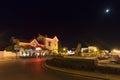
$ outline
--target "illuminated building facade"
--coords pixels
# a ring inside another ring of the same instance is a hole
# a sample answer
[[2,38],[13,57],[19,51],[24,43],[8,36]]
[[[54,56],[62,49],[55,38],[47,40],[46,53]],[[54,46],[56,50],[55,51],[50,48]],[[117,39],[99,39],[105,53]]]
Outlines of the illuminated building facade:
[[[32,41],[28,43],[29,42],[25,43],[27,42],[19,42],[19,45],[22,46],[30,46],[36,49],[37,48],[42,48],[39,50],[43,49],[41,50],[47,50],[52,53],[56,53],[57,55],[58,51],[58,41],[59,41],[56,35],[54,38],[52,38],[44,37],[43,43],[42,44],[40,43],[39,42],[37,39],[33,39]],[[23,52],[23,49],[19,50]]]

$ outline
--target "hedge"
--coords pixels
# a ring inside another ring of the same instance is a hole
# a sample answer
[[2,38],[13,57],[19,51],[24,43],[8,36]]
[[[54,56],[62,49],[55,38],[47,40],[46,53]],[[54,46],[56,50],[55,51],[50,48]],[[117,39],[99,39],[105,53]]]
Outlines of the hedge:
[[113,74],[120,74],[120,68],[110,67],[102,66],[98,66],[96,62],[96,60],[92,59],[76,59],[62,58],[54,58],[50,60],[48,60],[45,62],[49,65],[58,67],[71,69],[80,70],[95,71],[103,73],[105,73],[110,74],[108,73]]

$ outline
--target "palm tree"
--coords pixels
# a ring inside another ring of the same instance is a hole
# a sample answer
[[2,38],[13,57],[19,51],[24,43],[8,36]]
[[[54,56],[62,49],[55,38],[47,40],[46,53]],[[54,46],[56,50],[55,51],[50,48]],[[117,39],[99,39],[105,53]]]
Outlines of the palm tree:
[[39,43],[44,43],[45,37],[44,36],[39,34],[37,38],[37,39]]
[[79,42],[75,51],[75,55],[79,55],[80,53],[81,48],[81,44]]
[[12,44],[19,44],[19,39],[15,38],[16,37],[11,37],[11,39],[10,40]]

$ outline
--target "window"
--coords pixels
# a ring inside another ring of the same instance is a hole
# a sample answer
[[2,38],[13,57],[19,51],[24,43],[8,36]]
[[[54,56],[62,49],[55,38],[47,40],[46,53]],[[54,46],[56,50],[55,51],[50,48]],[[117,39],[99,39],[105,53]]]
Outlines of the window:
[[48,42],[48,46],[51,46],[51,42]]

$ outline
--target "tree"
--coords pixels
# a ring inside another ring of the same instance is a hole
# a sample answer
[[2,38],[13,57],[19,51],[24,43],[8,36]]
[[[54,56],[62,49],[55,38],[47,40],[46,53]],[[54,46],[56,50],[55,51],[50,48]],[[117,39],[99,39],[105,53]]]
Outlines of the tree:
[[80,53],[81,48],[81,44],[79,42],[75,51],[75,55],[79,55]]
[[16,37],[11,37],[10,42],[13,44],[19,44],[19,39],[15,38]]
[[37,38],[37,39],[39,43],[44,43],[45,37],[44,36],[39,34]]
[[6,47],[7,46],[9,45],[9,35],[7,31],[1,31],[0,34],[0,50],[4,50]]
[[62,46],[61,42],[59,40],[58,45],[58,52],[62,52],[63,47]]
[[15,52],[14,47],[14,45],[11,45],[5,48],[6,51],[10,51]]
[[17,38],[13,37],[11,37],[10,42],[10,43],[5,49],[5,50],[15,52],[14,47],[14,45],[18,45],[19,44],[19,40]]

